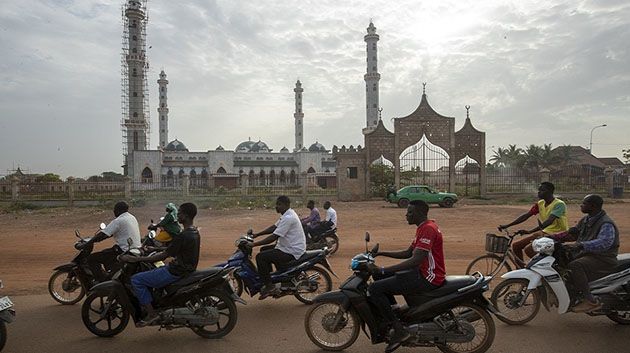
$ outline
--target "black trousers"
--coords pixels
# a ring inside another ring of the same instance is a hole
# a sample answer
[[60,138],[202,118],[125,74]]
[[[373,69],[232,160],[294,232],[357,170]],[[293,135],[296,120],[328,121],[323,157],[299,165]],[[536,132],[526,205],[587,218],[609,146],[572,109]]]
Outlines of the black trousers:
[[122,250],[116,245],[112,247],[98,252],[90,254],[87,259],[88,264],[96,280],[100,282],[106,280],[106,275],[102,267],[103,265],[107,271],[111,271],[114,269],[118,268],[117,256],[122,254]]
[[272,263],[277,268],[282,265],[290,262],[295,260],[294,256],[290,254],[285,253],[280,250],[274,248],[269,250],[269,247],[262,247],[260,253],[256,257],[257,269],[260,276],[262,280],[265,285],[270,285],[271,281]]
[[578,299],[584,299],[584,296],[590,295],[589,282],[604,277],[613,272],[617,265],[617,259],[612,257],[593,256],[588,254],[577,258],[569,263],[568,267],[570,271],[570,277],[574,286],[577,298]]
[[393,274],[387,274],[383,276],[376,276],[374,282],[369,286],[368,291],[371,300],[378,308],[382,316],[390,323],[397,320],[391,308],[391,304],[395,303],[393,296],[397,295],[418,294],[431,291],[439,287],[427,281],[417,268],[412,270],[403,271]]

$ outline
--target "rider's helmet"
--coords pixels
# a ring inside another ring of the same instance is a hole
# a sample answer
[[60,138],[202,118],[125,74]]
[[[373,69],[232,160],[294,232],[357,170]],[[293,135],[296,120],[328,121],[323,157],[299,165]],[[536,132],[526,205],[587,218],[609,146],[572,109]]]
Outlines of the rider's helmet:
[[533,250],[537,253],[541,253],[547,255],[552,255],[555,249],[554,240],[550,238],[546,237],[542,237],[533,241],[532,246]]

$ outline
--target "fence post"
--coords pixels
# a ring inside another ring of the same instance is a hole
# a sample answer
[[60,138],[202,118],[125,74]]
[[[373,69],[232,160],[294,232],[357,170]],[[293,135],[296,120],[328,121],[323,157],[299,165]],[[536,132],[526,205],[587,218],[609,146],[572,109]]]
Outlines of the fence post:
[[124,196],[126,200],[131,200],[132,195],[131,178],[127,176],[127,177],[124,178]]
[[182,186],[182,196],[185,198],[189,196],[189,194],[190,180],[189,175],[183,175]]
[[75,192],[75,178],[71,176],[67,178],[68,192],[68,204],[69,208],[74,206]]
[[612,197],[614,197],[613,188],[614,190],[614,169],[610,167],[607,167],[604,171],[606,178],[606,184],[607,196]]
[[303,202],[307,203],[308,193],[308,186],[309,182],[308,178],[308,174],[304,173],[302,173],[302,178],[300,178],[302,181],[302,192]]
[[19,199],[19,180],[17,177],[13,177],[11,180],[11,192],[12,198],[11,198],[13,202],[17,202]]
[[547,168],[543,168],[539,170],[539,178],[541,183],[544,182],[549,182],[550,180],[550,170],[546,169]]

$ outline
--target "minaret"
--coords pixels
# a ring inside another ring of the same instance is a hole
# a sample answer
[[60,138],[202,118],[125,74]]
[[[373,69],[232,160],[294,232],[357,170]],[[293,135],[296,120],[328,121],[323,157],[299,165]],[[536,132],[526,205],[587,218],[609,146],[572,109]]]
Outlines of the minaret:
[[157,110],[159,117],[159,148],[165,148],[168,143],[168,113],[169,111],[167,103],[167,84],[169,83],[166,77],[164,70],[162,70],[160,74],[158,82],[159,86],[159,105]]
[[295,96],[295,111],[294,115],[295,123],[295,147],[294,151],[300,151],[303,147],[303,119],[304,115],[302,109],[302,93],[303,91],[300,80],[297,80],[295,90],[294,88]]
[[122,102],[123,116],[122,120],[123,136],[123,153],[125,157],[125,174],[133,177],[133,151],[148,149],[149,116],[148,97],[148,91],[146,75],[148,64],[146,58],[146,30],[147,18],[145,14],[146,10],[146,0],[128,0],[124,8],[123,15],[124,30],[123,35],[122,62]]
[[366,74],[363,76],[366,83],[366,127],[363,132],[369,132],[377,127],[379,115],[379,88],[380,74],[378,73],[377,58],[377,43],[379,40],[379,36],[376,32],[376,28],[371,20],[367,29],[367,33],[364,37],[364,41],[366,42],[367,64]]

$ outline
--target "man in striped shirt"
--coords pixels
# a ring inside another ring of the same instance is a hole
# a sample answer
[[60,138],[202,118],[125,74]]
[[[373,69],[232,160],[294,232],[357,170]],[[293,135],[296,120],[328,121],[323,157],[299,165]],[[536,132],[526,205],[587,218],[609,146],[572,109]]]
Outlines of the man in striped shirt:
[[428,219],[429,205],[421,200],[411,201],[405,216],[409,224],[417,226],[414,240],[406,250],[391,252],[378,252],[372,256],[382,256],[406,260],[397,264],[386,267],[379,267],[375,265],[370,269],[374,276],[375,281],[370,286],[368,290],[371,301],[378,307],[381,314],[391,325],[394,331],[385,352],[391,352],[398,348],[410,335],[392,311],[391,306],[393,295],[416,294],[431,291],[441,286],[445,279],[445,270],[442,233],[434,221]]

